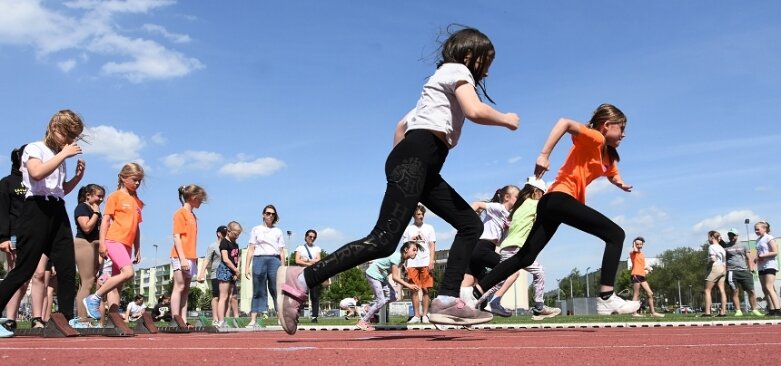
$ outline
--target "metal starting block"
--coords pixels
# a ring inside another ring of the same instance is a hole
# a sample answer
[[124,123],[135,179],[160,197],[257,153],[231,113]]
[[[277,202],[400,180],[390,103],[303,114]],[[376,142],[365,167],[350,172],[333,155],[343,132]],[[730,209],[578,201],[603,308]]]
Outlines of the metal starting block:
[[206,326],[202,325],[198,326],[188,325],[183,319],[180,315],[174,315],[173,320],[177,326],[160,327],[158,328],[159,332],[164,333],[189,333],[193,332],[210,333],[217,333],[218,329],[213,326]]
[[41,328],[18,329],[14,330],[14,336],[27,336],[53,338],[72,337],[81,335],[75,329],[69,326],[68,321],[61,313],[52,313],[49,321],[47,322],[45,327]]

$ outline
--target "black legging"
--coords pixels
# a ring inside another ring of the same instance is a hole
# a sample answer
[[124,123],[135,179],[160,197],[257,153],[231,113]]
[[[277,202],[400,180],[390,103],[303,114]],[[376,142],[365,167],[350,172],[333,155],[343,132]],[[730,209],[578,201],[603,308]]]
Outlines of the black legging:
[[543,196],[537,206],[537,217],[525,243],[518,253],[499,264],[483,278],[479,281],[480,289],[486,291],[505,279],[515,272],[532,264],[538,255],[551,239],[559,225],[563,223],[604,240],[606,244],[602,260],[601,279],[601,285],[613,286],[625,236],[624,230],[604,215],[578,201],[570,195],[560,192],[552,192]]
[[37,196],[33,196],[25,200],[22,213],[17,231],[17,260],[15,268],[9,272],[5,279],[0,284],[0,309],[4,308],[18,289],[33,276],[42,255],[47,254],[57,271],[57,287],[58,309],[67,319],[73,318],[75,294],[75,260],[74,241],[64,201]]
[[496,245],[491,241],[483,239],[480,239],[476,245],[473,251],[469,266],[468,267],[466,273],[471,275],[478,280],[483,278],[487,272],[486,268],[494,268],[501,262],[501,258],[500,254],[496,253]]
[[448,153],[448,146],[428,130],[411,130],[391,152],[386,162],[385,168],[387,184],[378,219],[372,231],[367,237],[348,243],[327,256],[320,261],[304,270],[304,275],[309,289],[339,273],[371,260],[391,255],[396,250],[404,230],[412,217],[418,202],[423,203],[432,212],[454,227],[458,231],[451,246],[446,269],[437,294],[452,296],[459,296],[461,282],[476,242],[483,230],[483,224],[468,203],[441,177],[440,172]]

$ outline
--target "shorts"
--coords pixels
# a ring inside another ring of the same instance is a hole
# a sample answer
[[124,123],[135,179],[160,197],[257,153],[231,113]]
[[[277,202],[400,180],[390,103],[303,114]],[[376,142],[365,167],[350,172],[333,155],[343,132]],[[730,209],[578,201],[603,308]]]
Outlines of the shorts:
[[706,280],[708,282],[717,282],[723,280],[726,274],[726,266],[722,264],[718,265],[713,265],[711,266],[711,270],[709,274],[707,275]]
[[646,282],[646,278],[645,276],[635,275],[631,275],[631,283],[641,283]]
[[753,276],[750,271],[743,270],[733,271],[731,270],[727,272],[727,282],[732,290],[737,290],[739,284],[744,291],[754,291],[754,283]]
[[757,273],[761,276],[766,275],[776,275],[777,271],[777,269],[772,268],[768,269],[761,270]]
[[[187,277],[193,277],[197,275],[197,266],[196,261],[189,259],[188,258],[189,265],[190,263],[190,268],[189,273],[182,272]],[[181,266],[180,262],[178,258],[170,258],[171,266],[173,272],[181,270]]]
[[105,243],[109,258],[112,260],[112,274],[119,274],[121,269],[127,266],[132,266],[132,262],[131,255],[132,248],[122,243],[107,239],[106,238]]
[[217,280],[221,282],[233,282],[233,277],[234,275],[232,271],[223,263],[221,263],[218,267],[216,277]]
[[432,277],[428,267],[413,267],[411,268],[407,268],[407,277],[412,283],[416,285],[422,289],[428,289],[433,287],[433,277]]

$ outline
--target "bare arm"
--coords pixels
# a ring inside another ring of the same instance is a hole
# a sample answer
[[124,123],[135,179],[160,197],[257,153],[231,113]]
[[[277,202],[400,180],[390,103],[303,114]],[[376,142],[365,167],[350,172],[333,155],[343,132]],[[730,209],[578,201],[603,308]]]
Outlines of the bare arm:
[[394,265],[391,266],[391,276],[394,281],[395,282],[400,284],[405,287],[410,289],[416,291],[419,289],[417,285],[412,284],[405,281],[401,278],[401,272],[398,266],[394,264]]
[[245,263],[246,263],[245,268],[245,276],[247,279],[251,279],[251,274],[250,270],[252,267],[252,263],[255,246],[255,244],[249,244],[247,251]]
[[221,255],[222,261],[234,274],[234,276],[238,276],[239,270],[232,262],[229,257],[228,252],[227,250],[221,250]]
[[404,139],[407,127],[407,123],[406,118],[402,118],[398,123],[394,131],[394,135],[393,144],[394,147],[402,140]]
[[99,253],[102,258],[107,258],[107,250],[106,246],[105,241],[106,234],[110,226],[111,215],[104,215],[101,223],[99,235]]
[[307,257],[306,259],[301,253],[302,252],[296,252],[295,263],[298,265],[306,267],[311,265],[312,263],[309,262]]
[[550,133],[536,161],[535,174],[538,179],[542,178],[543,174],[549,170],[549,157],[555,147],[565,133],[569,133],[575,135],[579,134],[580,123],[571,119],[561,118],[556,123]]
[[77,162],[76,172],[73,178],[68,181],[64,182],[63,188],[65,195],[69,194],[77,185],[81,181],[83,177],[86,166],[85,160],[79,159]]
[[184,271],[189,271],[190,267],[189,260],[185,257],[183,248],[183,244],[181,238],[181,234],[177,233],[173,234],[174,242],[174,247],[178,256],[181,268]]
[[51,159],[43,163],[40,159],[34,158],[27,159],[26,166],[30,178],[36,180],[41,180],[48,176],[58,168],[65,159],[81,153],[81,149],[77,144],[73,143],[74,144],[65,145],[62,150]]
[[140,263],[141,259],[140,248],[140,244],[141,230],[139,226],[137,226],[137,233],[134,241],[135,257],[133,263],[136,264]]
[[98,219],[99,215],[95,214],[98,212],[93,209],[93,213],[89,216],[80,216],[76,219],[79,226],[84,233],[91,233],[98,224],[99,220]]
[[775,241],[775,239],[774,239],[768,242],[768,251],[759,257],[763,258],[771,258],[777,256],[778,252],[777,251],[777,247]]
[[436,251],[436,242],[434,241],[430,241],[429,244],[429,271],[433,271],[436,261],[435,255]]
[[616,175],[609,177],[608,178],[609,181],[621,189],[627,192],[631,192],[631,191],[633,187],[634,186],[626,184],[620,176],[621,175],[617,174]]
[[514,113],[502,113],[497,111],[493,108],[480,100],[474,87],[470,84],[466,82],[462,82],[455,88],[455,94],[461,108],[466,118],[478,124],[485,125],[491,125],[505,127],[511,130],[517,130],[519,123],[519,117]]

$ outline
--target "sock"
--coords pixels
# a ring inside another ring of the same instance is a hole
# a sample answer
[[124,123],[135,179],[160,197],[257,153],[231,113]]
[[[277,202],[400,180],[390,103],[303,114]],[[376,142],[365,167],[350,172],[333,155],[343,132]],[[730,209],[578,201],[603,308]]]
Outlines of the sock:
[[541,302],[535,302],[534,307],[534,308],[538,310],[542,310],[544,306],[545,305]]
[[451,296],[442,295],[438,295],[436,298],[446,306],[450,306],[456,303],[456,298]]
[[308,292],[308,288],[304,275],[303,271],[298,277],[297,279],[299,287],[304,289]]
[[599,297],[603,300],[608,300],[613,294],[613,292],[612,291],[608,291],[606,292],[601,292],[599,293]]

